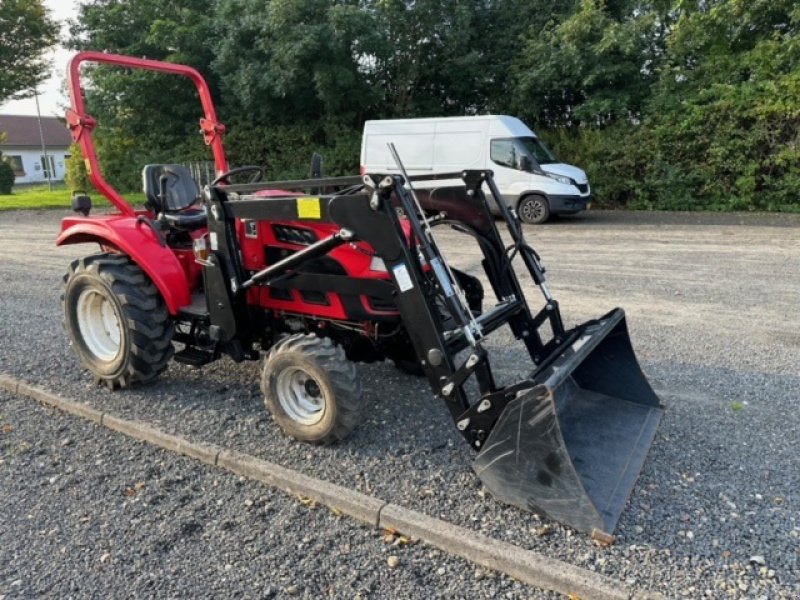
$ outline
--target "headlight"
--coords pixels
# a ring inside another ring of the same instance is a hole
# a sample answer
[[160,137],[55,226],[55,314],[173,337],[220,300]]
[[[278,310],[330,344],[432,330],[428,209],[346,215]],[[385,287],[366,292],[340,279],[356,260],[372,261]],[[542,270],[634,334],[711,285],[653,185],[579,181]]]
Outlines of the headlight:
[[565,176],[553,174],[548,174],[549,177],[563,184],[568,185],[575,185],[574,181],[570,178]]

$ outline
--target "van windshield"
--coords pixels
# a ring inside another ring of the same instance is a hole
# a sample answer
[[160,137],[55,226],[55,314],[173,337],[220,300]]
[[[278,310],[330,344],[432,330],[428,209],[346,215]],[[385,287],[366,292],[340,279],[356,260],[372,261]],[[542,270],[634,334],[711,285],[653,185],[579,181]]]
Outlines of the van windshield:
[[539,138],[535,137],[520,137],[522,138],[517,138],[525,148],[539,164],[546,164],[557,163],[558,161],[554,154],[549,150]]
[[536,137],[520,137],[516,138],[504,138],[491,140],[490,147],[491,160],[496,164],[523,171],[532,171],[535,165],[548,164],[558,162],[556,158],[548,148]]

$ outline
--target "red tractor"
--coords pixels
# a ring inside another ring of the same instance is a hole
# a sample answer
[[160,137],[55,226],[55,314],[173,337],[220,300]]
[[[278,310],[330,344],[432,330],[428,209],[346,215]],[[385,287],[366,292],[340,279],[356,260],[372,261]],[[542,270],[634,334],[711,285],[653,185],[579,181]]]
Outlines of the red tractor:
[[[81,144],[93,184],[118,210],[112,214],[91,216],[88,196],[73,197],[73,208],[81,215],[65,218],[57,244],[97,243],[101,252],[73,262],[65,278],[64,308],[67,331],[82,364],[110,389],[154,381],[172,359],[199,367],[226,354],[235,361],[264,359],[261,385],[269,411],[286,434],[303,441],[326,444],[343,438],[358,424],[362,393],[353,362],[392,359],[402,370],[426,376],[435,394],[443,399],[459,432],[477,452],[474,470],[492,493],[511,504],[545,513],[582,531],[612,533],[652,441],[663,410],[637,364],[621,308],[572,329],[565,329],[557,303],[548,290],[538,254],[525,242],[519,219],[503,202],[499,203],[511,244],[504,241],[490,212],[484,190],[501,199],[490,171],[468,171],[424,176],[442,183],[434,192],[416,192],[393,147],[396,171],[349,177],[263,183],[261,167],[229,168],[222,144],[225,128],[218,122],[209,90],[200,73],[186,66],[87,51],[75,56],[68,67],[72,105],[66,117],[74,139]],[[186,167],[175,164],[146,165],[143,171],[145,209],[136,211],[102,176],[91,134],[96,122],[86,113],[79,66],[86,61],[183,75],[195,82],[205,114],[199,124],[216,162],[216,179],[201,190]],[[513,386],[497,386],[483,339],[504,325],[523,343],[531,359],[531,376]],[[483,253],[483,268],[495,299],[486,306],[481,280],[448,266],[435,240],[434,228],[447,225],[471,237]],[[544,295],[544,307],[534,314],[529,307],[512,264],[518,256]],[[251,183],[235,184],[232,176],[251,172]],[[470,399],[467,381],[476,380],[480,396]]]

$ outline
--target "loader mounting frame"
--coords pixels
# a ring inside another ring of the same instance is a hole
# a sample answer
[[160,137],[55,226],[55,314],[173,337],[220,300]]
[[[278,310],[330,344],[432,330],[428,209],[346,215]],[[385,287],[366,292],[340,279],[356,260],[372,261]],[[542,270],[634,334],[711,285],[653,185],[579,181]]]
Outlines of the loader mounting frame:
[[[418,236],[425,235],[401,176],[367,175],[365,188],[353,193],[322,195],[311,198],[258,198],[247,193],[259,189],[306,190],[324,187],[327,180],[306,180],[215,187],[210,190],[209,230],[217,237],[219,248],[204,271],[211,323],[222,342],[248,338],[249,307],[244,294],[252,286],[269,285],[301,265],[323,255],[338,246],[356,240],[368,242],[384,262],[398,287],[392,293],[403,322],[415,325],[407,330],[425,373],[435,393],[443,398],[457,428],[474,449],[480,449],[500,414],[519,390],[533,387],[532,381],[500,390],[492,373],[488,352],[479,345],[472,347],[462,331],[445,331],[435,301],[437,290],[422,270],[414,248],[409,246],[401,228],[398,205]],[[497,194],[491,171],[475,170],[434,176],[438,179],[461,179],[465,186],[445,188],[453,193],[442,201],[426,196],[422,203],[426,211],[451,214],[476,235],[484,255],[484,266],[499,303],[476,319],[482,338],[506,324],[525,346],[537,371],[547,368],[553,358],[578,338],[588,324],[571,330],[565,330],[557,301],[545,291],[545,306],[532,315],[482,189],[485,184]],[[251,276],[243,270],[234,223],[236,219],[275,221],[310,221],[334,223],[342,230]],[[503,205],[505,220],[517,251],[535,282],[544,286],[544,271],[535,252],[525,244],[519,223],[509,208]],[[473,374],[478,381],[480,400],[471,402],[464,385]],[[298,202],[317,202],[318,216],[303,219]],[[545,343],[540,330],[547,323],[553,332],[552,338]],[[471,352],[459,363],[457,354],[470,347]],[[462,207],[454,206],[455,201],[466,204]]]
[[[501,197],[490,171],[469,170],[458,173],[414,177],[366,174],[361,183],[335,194],[305,195],[330,186],[324,179],[215,187],[208,189],[209,229],[219,246],[203,270],[211,322],[221,340],[248,348],[252,313],[246,297],[254,288],[292,281],[296,268],[346,243],[368,242],[391,275],[390,292],[422,368],[435,394],[443,399],[457,429],[478,454],[472,468],[492,494],[510,504],[544,514],[603,540],[609,540],[644,462],[662,413],[660,402],[641,372],[629,339],[623,310],[615,309],[600,318],[565,329],[557,301],[551,296],[537,252],[525,242],[519,219],[503,202],[499,203],[512,243],[505,247],[484,193],[484,185],[497,198]],[[260,221],[323,222],[338,225],[336,232],[255,273],[243,270],[234,223],[242,219]],[[482,265],[497,301],[485,312],[474,314],[431,234],[434,226],[448,224],[474,237],[483,255]],[[527,350],[534,370],[521,383],[498,387],[483,339],[506,324]],[[511,262],[518,255],[545,299],[543,308],[532,313]],[[434,192],[413,191],[414,179],[443,180]],[[285,197],[259,198],[249,192],[268,189],[290,190]],[[474,377],[480,396],[471,400],[466,383]],[[345,291],[346,279],[328,286],[330,292]],[[411,237],[402,228],[401,219],[410,221]],[[549,340],[542,334],[545,324],[550,331]]]

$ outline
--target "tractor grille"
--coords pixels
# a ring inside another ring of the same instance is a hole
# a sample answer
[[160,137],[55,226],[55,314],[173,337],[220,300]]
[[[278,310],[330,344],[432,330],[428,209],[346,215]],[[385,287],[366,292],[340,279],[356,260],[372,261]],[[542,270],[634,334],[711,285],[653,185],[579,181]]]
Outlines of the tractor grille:
[[330,306],[330,302],[326,293],[318,291],[308,290],[301,290],[300,293],[302,300],[307,303],[326,306]]
[[388,299],[384,299],[374,296],[368,296],[369,305],[373,309],[377,311],[386,312],[396,312],[397,308],[395,304],[392,300]]
[[318,235],[312,230],[293,226],[281,225],[273,225],[274,234],[277,240],[286,243],[301,245],[309,245],[318,241]]
[[271,298],[278,300],[293,301],[293,296],[291,290],[272,287],[269,290],[269,294]]

